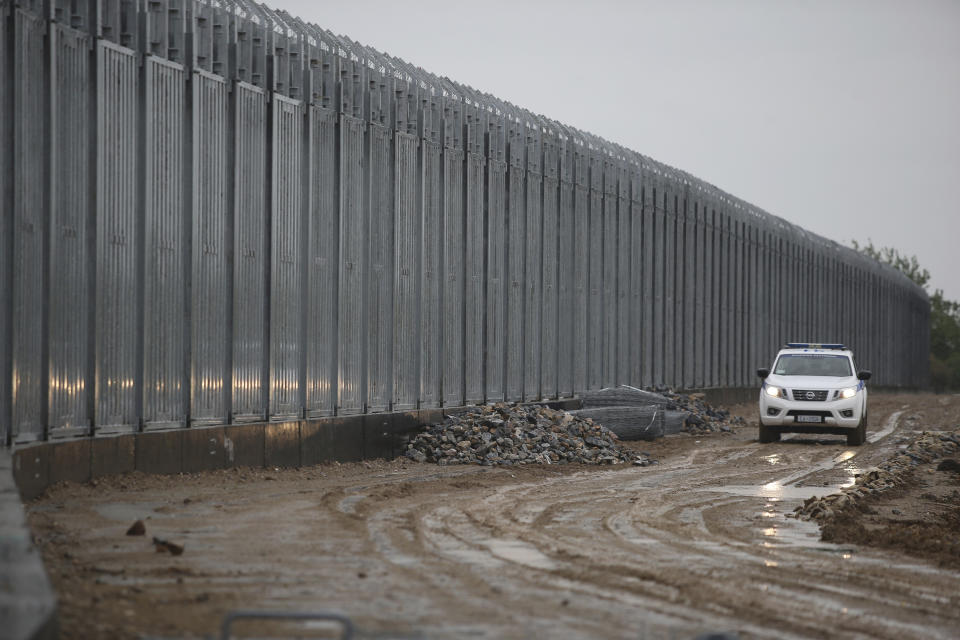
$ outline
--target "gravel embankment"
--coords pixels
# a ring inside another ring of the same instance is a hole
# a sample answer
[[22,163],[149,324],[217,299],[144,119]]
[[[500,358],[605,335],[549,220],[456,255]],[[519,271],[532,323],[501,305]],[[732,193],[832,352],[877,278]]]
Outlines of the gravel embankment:
[[853,485],[838,493],[818,498],[814,496],[808,499],[790,515],[803,520],[814,520],[821,523],[833,517],[841,510],[855,505],[863,499],[903,485],[909,481],[909,477],[917,466],[956,454],[960,449],[960,428],[951,432],[924,432],[903,450],[899,452],[873,470],[857,477]]

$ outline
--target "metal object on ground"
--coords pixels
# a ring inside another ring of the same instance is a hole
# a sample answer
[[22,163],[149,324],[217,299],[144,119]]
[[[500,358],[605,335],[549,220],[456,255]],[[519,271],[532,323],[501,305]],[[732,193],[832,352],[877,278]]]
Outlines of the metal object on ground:
[[327,621],[334,622],[340,625],[342,631],[341,640],[351,640],[354,635],[354,626],[349,617],[333,612],[291,612],[269,611],[241,610],[228,612],[221,623],[220,632],[220,640],[229,640],[232,636],[232,629],[236,621],[245,620],[304,621]]

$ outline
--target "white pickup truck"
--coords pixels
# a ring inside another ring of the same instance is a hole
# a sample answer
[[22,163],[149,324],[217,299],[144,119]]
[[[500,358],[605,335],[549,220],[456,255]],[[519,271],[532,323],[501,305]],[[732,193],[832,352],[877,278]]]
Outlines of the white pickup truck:
[[763,443],[778,441],[782,433],[825,433],[845,435],[849,446],[861,445],[865,441],[868,415],[866,382],[871,376],[871,371],[857,371],[852,351],[841,344],[788,343],[777,355],[772,369],[761,368],[756,372],[763,381],[759,398],[759,440]]

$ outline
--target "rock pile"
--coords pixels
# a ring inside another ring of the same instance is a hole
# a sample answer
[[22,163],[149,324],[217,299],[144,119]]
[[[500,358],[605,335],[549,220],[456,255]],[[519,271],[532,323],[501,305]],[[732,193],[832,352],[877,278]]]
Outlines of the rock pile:
[[790,515],[800,519],[822,522],[834,516],[836,512],[845,507],[850,506],[867,496],[904,484],[913,468],[919,465],[950,456],[960,451],[960,429],[950,432],[925,432],[908,446],[883,463],[876,469],[857,477],[854,484],[841,492],[819,498],[815,496],[809,498]]
[[499,403],[495,405],[473,408],[461,414],[446,416],[443,423],[429,426],[426,431],[417,435],[407,446],[404,456],[419,462],[432,462],[442,465],[462,464],[505,465],[582,463],[587,464],[618,464],[630,462],[642,467],[652,463],[647,456],[637,456],[622,449],[615,434],[591,420],[541,406]]

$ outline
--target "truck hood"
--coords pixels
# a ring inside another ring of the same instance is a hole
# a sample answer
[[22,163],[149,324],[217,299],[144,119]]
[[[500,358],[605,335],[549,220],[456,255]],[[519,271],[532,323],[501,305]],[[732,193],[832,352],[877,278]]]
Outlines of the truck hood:
[[843,377],[821,376],[786,376],[771,374],[765,380],[765,384],[791,389],[815,390],[830,389],[839,389],[860,386],[860,381],[854,376]]

